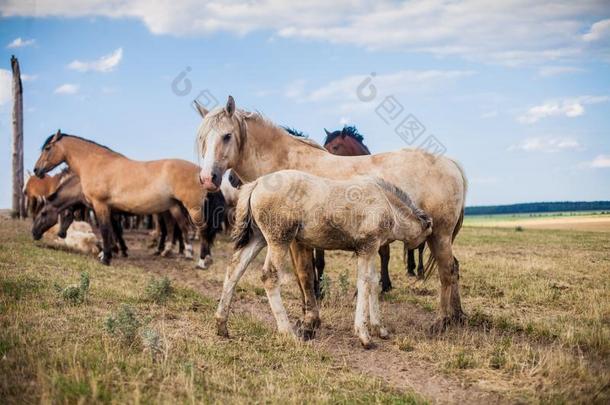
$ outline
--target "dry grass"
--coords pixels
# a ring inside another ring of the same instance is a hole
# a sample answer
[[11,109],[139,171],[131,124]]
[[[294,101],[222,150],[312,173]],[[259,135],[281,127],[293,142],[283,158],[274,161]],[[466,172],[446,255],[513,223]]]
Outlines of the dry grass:
[[[408,359],[424,361],[439,370],[485,390],[499,393],[511,401],[560,403],[565,402],[592,403],[608,403],[610,399],[610,234],[587,232],[526,231],[518,232],[512,229],[472,228],[466,227],[457,239],[456,256],[460,259],[463,305],[469,316],[468,326],[452,328],[442,336],[430,337],[426,330],[438,306],[437,280],[424,284],[406,278],[400,260],[400,245],[393,246],[391,269],[395,289],[384,296],[383,310],[390,327],[396,331],[393,343],[396,350],[408,352]],[[333,304],[322,312],[325,321],[349,327],[353,308],[349,295],[341,305]],[[336,278],[342,266],[351,266],[354,260],[349,255],[332,252],[327,262],[331,279]],[[410,307],[411,313],[396,315],[398,304]],[[405,327],[404,318],[411,318]],[[352,271],[350,283],[354,282]]]
[[[460,259],[463,304],[470,321],[465,327],[454,327],[442,336],[428,336],[427,329],[435,317],[438,301],[436,280],[423,284],[405,276],[398,243],[392,247],[391,273],[395,289],[383,297],[382,310],[393,336],[371,351],[363,351],[352,334],[355,276],[355,258],[343,252],[327,252],[328,298],[322,305],[322,328],[314,344],[299,344],[276,337],[258,270],[263,257],[262,253],[240,283],[229,325],[231,340],[215,338],[212,321],[223,272],[231,251],[222,237],[215,249],[215,268],[208,272],[193,272],[192,263],[173,259],[162,262],[137,249],[138,239],[127,239],[133,255],[106,268],[85,257],[35,246],[25,233],[25,226],[5,221],[0,231],[0,357],[7,356],[0,364],[0,397],[15,401],[75,402],[81,400],[107,402],[263,402],[420,402],[412,388],[432,402],[458,402],[606,403],[610,402],[610,236],[606,233],[478,228],[465,227],[457,239],[456,256]],[[107,315],[118,310],[124,302],[133,308],[142,324],[134,343],[127,344],[103,330]],[[86,301],[78,306],[66,304],[53,289],[53,283],[72,284],[84,270],[91,275],[91,286]],[[145,292],[151,276],[168,276],[175,291],[164,305],[152,304]],[[293,286],[285,286],[282,292],[294,320],[300,313],[300,296]]]
[[[2,220],[0,231],[0,396],[2,403],[80,403],[84,402],[125,403],[228,402],[233,403],[260,402],[283,403],[308,402],[336,402],[415,403],[423,401],[411,392],[393,389],[378,379],[371,379],[343,367],[338,367],[324,351],[278,337],[264,324],[250,316],[236,315],[231,324],[238,332],[231,341],[217,338],[212,327],[215,299],[178,286],[163,305],[152,304],[145,291],[151,276],[140,268],[127,265],[101,266],[94,259],[36,245],[30,240],[24,223]],[[135,312],[137,333],[134,339],[122,339],[108,332],[105,327],[106,318],[125,304]],[[90,276],[90,288],[85,301],[78,306],[70,305],[57,294],[53,284],[70,284],[85,270]]]

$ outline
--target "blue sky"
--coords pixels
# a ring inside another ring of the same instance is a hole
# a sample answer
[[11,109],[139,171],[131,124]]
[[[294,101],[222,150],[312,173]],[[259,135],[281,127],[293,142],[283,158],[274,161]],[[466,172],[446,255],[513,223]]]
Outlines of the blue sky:
[[[280,1],[224,2],[183,1],[177,4],[133,1],[24,1],[0,0],[0,113],[0,171],[0,207],[10,206],[11,129],[10,56],[14,54],[20,59],[25,91],[25,165],[31,170],[44,138],[58,129],[98,141],[137,160],[179,157],[195,161],[194,141],[199,119],[189,103],[204,91],[224,103],[228,94],[235,96],[238,107],[260,111],[277,123],[298,128],[321,142],[325,129],[337,129],[345,123],[357,125],[372,153],[410,146],[393,131],[398,121],[385,120],[374,111],[387,96],[393,96],[403,109],[397,120],[412,113],[425,127],[425,132],[412,146],[417,146],[431,134],[446,148],[446,154],[462,162],[470,181],[469,205],[551,200],[583,200],[610,199],[610,12],[608,1],[542,2],[530,7],[525,1],[496,2],[423,0],[410,2],[316,1],[296,6]],[[372,73],[377,96],[367,103],[358,98],[357,87]],[[182,72],[192,87],[187,91],[185,81],[177,79]]]

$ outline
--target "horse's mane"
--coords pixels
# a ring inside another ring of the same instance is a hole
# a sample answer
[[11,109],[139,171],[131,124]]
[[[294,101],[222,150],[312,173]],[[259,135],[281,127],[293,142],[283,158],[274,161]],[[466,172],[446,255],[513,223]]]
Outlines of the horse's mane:
[[[90,143],[94,145],[105,149],[113,153],[115,153],[121,155],[121,154],[104,145],[98,143],[92,140],[84,138],[79,136],[63,133],[61,133],[61,137],[69,137],[81,140]],[[57,134],[52,134],[46,139],[41,148],[41,152],[48,145],[55,136]]]
[[364,138],[362,134],[360,134],[355,126],[344,126],[343,130],[338,130],[331,132],[327,132],[327,135],[324,141],[324,145],[327,145],[338,137],[343,135],[348,136],[353,139],[369,154],[371,154],[369,149],[364,143]]
[[376,184],[380,186],[384,191],[389,193],[394,196],[411,210],[418,218],[423,224],[430,222],[430,217],[420,208],[413,202],[408,193],[403,190],[392,183],[388,182],[381,178],[375,178]]
[[[244,136],[246,132],[246,127],[245,123],[249,120],[254,121],[278,130],[287,135],[291,135],[291,138],[318,149],[326,151],[327,150],[315,141],[306,137],[302,132],[289,128],[278,126],[259,112],[250,112],[240,109],[236,109],[233,116],[239,124],[241,135]],[[220,107],[208,113],[204,122],[212,125],[218,122],[223,118],[227,118],[227,114],[225,108]],[[198,131],[198,140],[200,149],[203,143],[202,134],[204,127],[203,122]]]

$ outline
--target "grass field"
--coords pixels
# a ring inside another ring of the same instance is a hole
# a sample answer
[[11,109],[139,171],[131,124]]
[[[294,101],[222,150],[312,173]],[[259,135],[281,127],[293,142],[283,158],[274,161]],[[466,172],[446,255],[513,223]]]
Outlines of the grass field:
[[[383,297],[382,311],[393,337],[366,352],[352,334],[355,277],[353,256],[342,252],[327,253],[328,295],[322,306],[322,326],[315,341],[303,344],[278,337],[259,277],[262,254],[242,279],[229,323],[230,340],[219,338],[214,335],[213,315],[230,249],[225,237],[215,246],[215,265],[210,271],[195,271],[192,262],[177,258],[163,259],[150,256],[143,232],[129,233],[130,258],[116,260],[111,267],[102,267],[93,258],[48,248],[30,241],[27,222],[14,222],[3,217],[0,224],[0,397],[6,403],[123,402],[263,402],[494,403],[609,403],[610,391],[610,233],[537,230],[506,228],[464,227],[457,240],[456,255],[460,260],[463,305],[470,318],[465,326],[451,328],[440,337],[427,334],[438,304],[436,279],[423,284],[405,276],[398,243],[392,246],[391,272],[395,289]],[[78,282],[82,271],[90,275],[90,288],[83,302],[65,300],[56,289]],[[165,303],[153,303],[155,288],[149,280],[167,276],[175,290]],[[282,290],[289,311],[295,321],[300,312],[299,295],[295,287],[287,284]],[[120,333],[107,325],[111,314]]]
[[559,212],[557,213],[525,214],[479,215],[467,216],[464,222],[466,226],[481,227],[489,227],[514,228],[519,227],[525,229],[545,229],[579,231],[606,232],[610,232],[610,213],[604,212]]

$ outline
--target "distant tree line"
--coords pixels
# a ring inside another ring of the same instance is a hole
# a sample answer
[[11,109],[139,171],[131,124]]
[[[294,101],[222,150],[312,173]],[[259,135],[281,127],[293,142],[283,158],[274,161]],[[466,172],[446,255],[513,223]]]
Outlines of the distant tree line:
[[595,211],[610,210],[610,201],[566,201],[562,202],[541,202],[525,203],[506,205],[484,206],[474,206],[466,207],[465,212],[466,215],[483,215],[506,214],[539,213],[575,211]]

